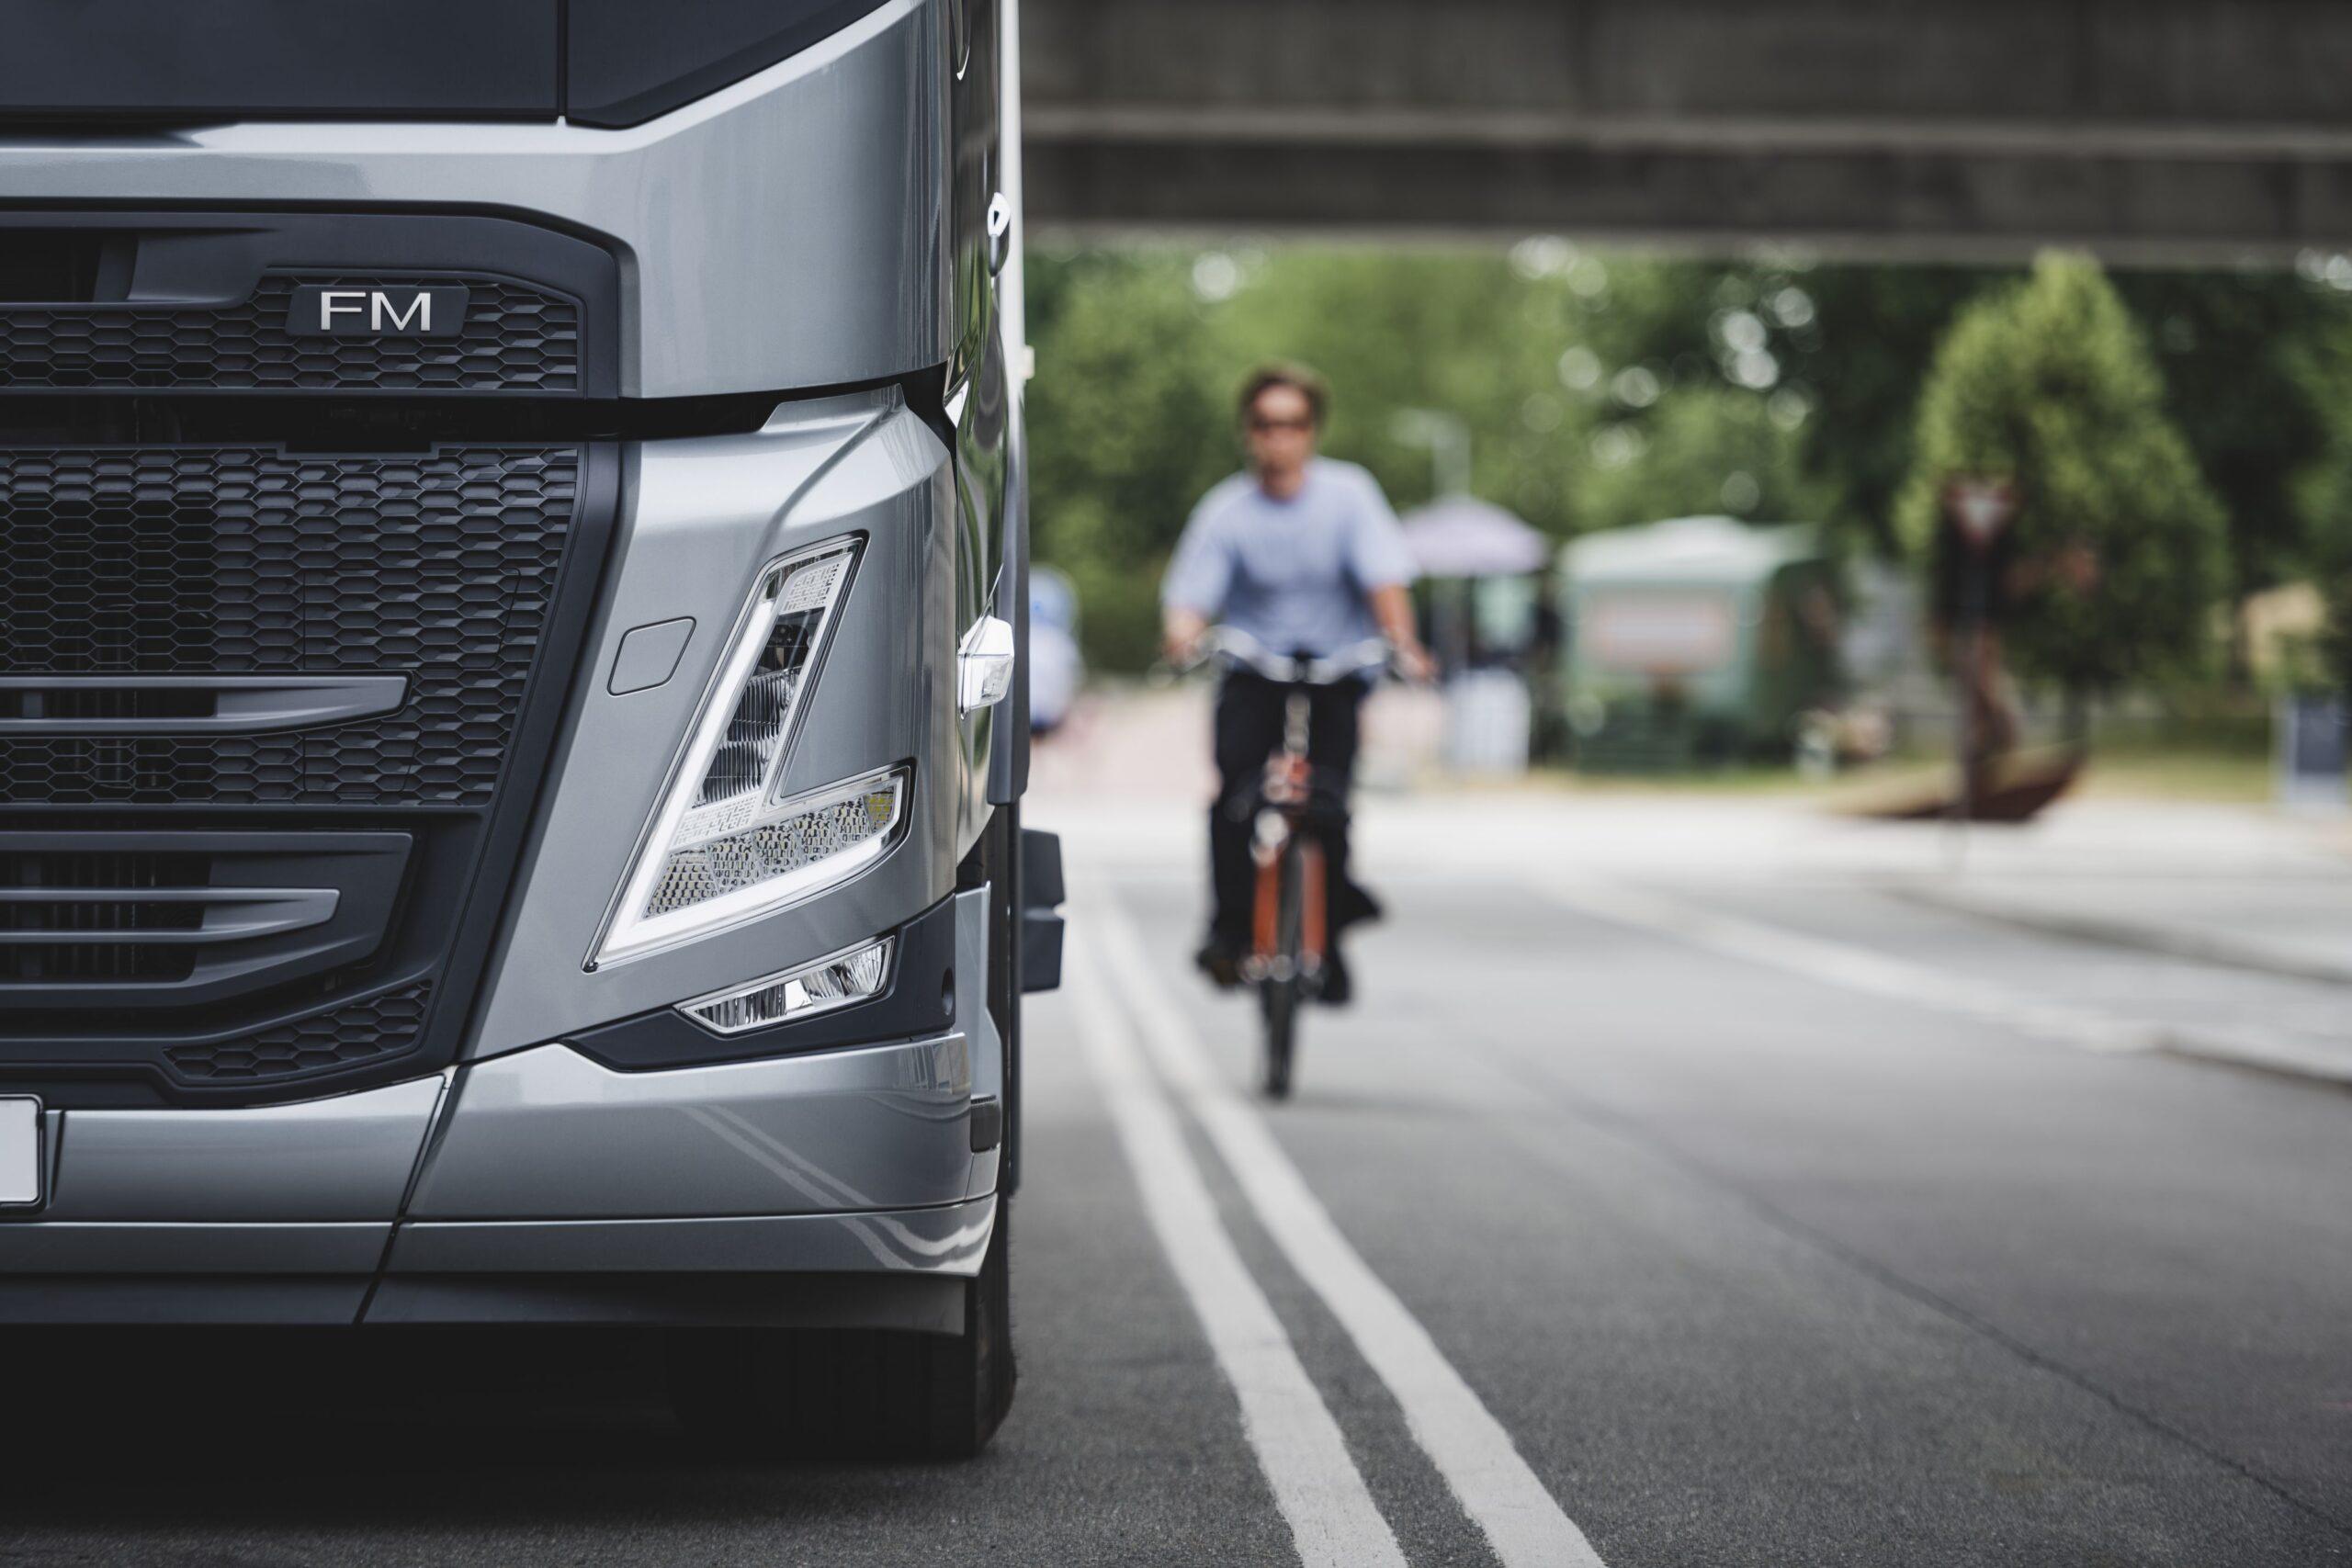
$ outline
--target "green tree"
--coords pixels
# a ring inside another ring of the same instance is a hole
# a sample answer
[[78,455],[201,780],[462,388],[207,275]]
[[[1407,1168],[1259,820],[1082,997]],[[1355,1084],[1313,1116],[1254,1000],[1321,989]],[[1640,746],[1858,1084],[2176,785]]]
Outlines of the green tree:
[[1335,388],[1335,413],[1326,449],[1371,468],[1400,509],[1428,500],[1434,485],[1430,454],[1400,439],[1396,416],[1408,408],[1442,410],[1463,419],[1473,435],[1473,490],[1558,536],[1572,531],[1587,409],[1560,384],[1557,362],[1579,332],[1574,297],[1558,276],[1527,275],[1502,254],[1301,248],[1246,258],[1244,278],[1215,318],[1221,366],[1228,384],[1238,384],[1249,367],[1269,357],[1296,359],[1321,369]]
[[1040,367],[1029,400],[1036,557],[1070,572],[1084,600],[1087,653],[1101,668],[1134,670],[1148,662],[1156,641],[1156,592],[1167,558],[1197,498],[1242,461],[1232,398],[1250,367],[1272,358],[1299,359],[1324,371],[1338,394],[1326,450],[1372,468],[1401,508],[1427,500],[1432,488],[1430,454],[1399,439],[1395,415],[1408,408],[1439,408],[1462,416],[1474,431],[1475,489],[1560,536],[1575,527],[1579,482],[1591,465],[1585,436],[1592,413],[1559,379],[1559,355],[1577,333],[1573,293],[1560,277],[1530,276],[1500,253],[1457,254],[1312,248],[1204,252],[1172,248],[1040,253],[1033,263],[1031,333]]
[[2346,451],[2327,466],[2325,482],[2326,510],[2321,513],[2309,555],[2314,576],[2327,606],[2328,623],[2322,650],[2327,677],[2340,693],[2352,693],[2352,451]]
[[[1811,264],[1794,256],[1717,262],[1643,258],[1534,240],[1507,252],[1317,246],[1038,248],[1030,265],[1031,326],[1041,365],[1031,404],[1039,556],[1070,570],[1087,597],[1089,653],[1107,668],[1132,667],[1148,656],[1158,570],[1198,494],[1239,462],[1229,398],[1247,367],[1268,357],[1299,358],[1328,372],[1339,394],[1328,450],[1370,467],[1402,508],[1430,496],[1430,456],[1399,438],[1395,415],[1407,408],[1444,409],[1472,432],[1475,490],[1560,539],[1588,529],[1689,511],[1825,522],[1848,544],[1897,549],[1896,511],[1918,457],[1919,392],[1956,311],[2021,279],[2010,269]],[[2307,549],[2330,549],[2342,507],[2325,476],[2342,467],[2340,431],[2352,426],[2352,395],[2310,367],[2351,310],[2324,276],[2274,273],[2131,273],[2114,280],[2164,382],[2162,402],[2228,519],[2227,590],[2235,596],[2308,569]]]
[[1838,538],[1883,552],[1893,550],[1894,502],[1911,466],[1917,396],[1936,344],[1962,304],[2013,274],[1977,268],[1809,264],[1792,259],[1728,263],[1611,258],[1605,262],[1609,289],[1594,298],[1588,339],[1613,375],[1619,367],[1636,368],[1658,386],[1657,408],[1668,409],[1688,392],[1726,389],[1785,392],[1809,411],[1794,444],[1815,519],[1828,525]]
[[1032,333],[1040,367],[1028,404],[1035,558],[1069,571],[1081,597],[1088,656],[1106,668],[1136,670],[1150,662],[1157,641],[1159,577],[1194,502],[1233,466],[1233,434],[1204,309],[1190,286],[1191,256],[1153,252],[1090,254],[1070,261],[1041,258],[1040,311]]
[[1886,552],[1894,547],[1896,503],[1912,465],[1918,400],[1935,349],[1960,309],[1990,288],[2016,279],[2016,273],[1946,266],[1842,265],[1799,271],[1778,287],[1795,291],[1795,297],[1767,288],[1763,297],[1809,319],[1777,334],[1788,383],[1813,400],[1815,412],[1804,430],[1803,466],[1824,488],[1823,516],[1847,537]]
[[[1595,320],[1593,342],[1620,363],[1646,365],[1662,377],[1668,400],[1680,389],[1735,379],[1726,332],[1747,334],[1767,355],[1762,373],[1808,399],[1816,412],[1802,440],[1804,468],[1824,482],[1824,518],[1849,537],[1891,547],[1895,502],[1912,467],[1918,396],[1936,347],[1959,310],[1976,297],[2018,279],[2011,268],[1770,262],[1724,263],[1610,261],[1617,309]],[[2294,479],[2327,449],[2332,412],[2311,395],[2301,373],[2308,346],[2346,311],[2339,290],[2290,270],[2168,270],[2117,273],[2111,281],[2146,333],[2165,389],[2165,404],[2229,517],[2230,592],[2233,599],[2273,584],[2299,570],[2309,522]]]
[[1676,517],[1719,513],[1756,522],[1815,521],[1823,514],[1826,486],[1804,472],[1801,431],[1808,417],[1804,403],[1784,393],[1778,403],[1765,395],[1718,386],[1690,389],[1662,399],[1645,419],[1620,421],[1601,426],[1591,437],[1591,461],[1583,481],[1580,518],[1589,527],[1614,527]]
[[2343,692],[2352,693],[2352,311],[2339,310],[2325,329],[2298,344],[2296,376],[2331,435],[2320,457],[2295,477],[2297,510],[2308,522],[2305,563],[2327,606],[2329,626],[2323,651],[2327,677]]
[[1924,558],[1931,546],[1944,487],[1956,476],[2005,476],[2018,487],[2021,509],[2014,523],[2020,558],[2047,561],[2079,548],[2097,564],[2093,582],[2046,572],[2024,592],[2007,640],[2022,671],[2057,682],[2073,697],[2196,662],[2208,639],[2208,612],[2222,581],[2223,514],[2165,409],[2162,381],[2142,332],[2093,260],[2052,254],[2037,262],[2030,277],[1966,307],[1941,345],[1920,400],[1916,458],[1898,512],[1905,540]]
[[2323,649],[2327,676],[2339,693],[2352,693],[2352,453],[2346,453],[2331,469],[2332,503],[2316,533],[2311,557],[2314,573],[2327,606],[2328,621]]
[[2332,423],[2347,410],[2325,407],[2305,374],[2309,350],[2346,315],[2342,294],[2290,271],[2118,273],[2112,281],[2144,327],[2166,389],[2166,406],[2229,517],[2229,595],[2233,602],[2279,582],[2301,569],[2313,524],[2297,491],[2296,479],[2329,451]]

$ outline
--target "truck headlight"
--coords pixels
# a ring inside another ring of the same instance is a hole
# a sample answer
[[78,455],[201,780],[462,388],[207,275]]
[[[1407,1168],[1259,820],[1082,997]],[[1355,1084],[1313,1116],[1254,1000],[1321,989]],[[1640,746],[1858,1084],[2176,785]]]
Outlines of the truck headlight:
[[843,538],[782,558],[764,570],[601,937],[591,966],[637,956],[737,924],[839,883],[880,857],[903,815],[909,781],[905,770],[888,770],[786,799],[779,795],[786,761],[859,554],[860,541]]
[[678,1010],[713,1032],[728,1036],[832,1010],[869,999],[880,994],[888,975],[893,941],[887,937],[783,973],[679,1004]]

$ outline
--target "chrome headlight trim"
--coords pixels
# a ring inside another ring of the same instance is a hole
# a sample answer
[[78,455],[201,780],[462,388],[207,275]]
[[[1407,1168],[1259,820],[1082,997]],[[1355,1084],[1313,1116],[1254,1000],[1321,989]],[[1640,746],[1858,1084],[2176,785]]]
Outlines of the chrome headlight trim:
[[762,821],[732,839],[684,846],[650,861],[651,872],[633,881],[650,887],[683,856],[707,853],[760,834],[780,834],[833,809],[888,795],[887,806],[879,816],[867,805],[868,828],[841,848],[732,889],[723,890],[671,911],[616,922],[599,953],[598,964],[631,960],[723,932],[838,886],[878,863],[898,840],[906,818],[913,773],[906,767],[881,770],[779,803]]
[[[658,808],[645,826],[584,965],[590,971],[726,929],[749,916],[713,908],[708,922],[648,914],[656,885],[680,849],[724,841],[812,807],[775,798],[828,652],[841,607],[851,592],[865,541],[861,534],[838,536],[776,558],[763,565],[698,706],[685,741],[665,775]],[[759,769],[748,786],[717,801],[703,798],[723,770],[714,766],[724,746],[744,752],[743,721],[755,697],[773,709],[780,693],[783,706],[766,733],[754,738]],[[809,571],[837,561],[838,569],[822,588],[820,605],[795,603],[792,587]],[[795,663],[788,669],[762,671],[763,656],[774,656],[789,620],[793,621]],[[832,788],[846,795],[866,780],[851,780]],[[806,896],[805,890],[779,897],[773,908]],[[903,786],[893,818],[903,816]],[[755,690],[753,682],[775,682],[774,689]]]

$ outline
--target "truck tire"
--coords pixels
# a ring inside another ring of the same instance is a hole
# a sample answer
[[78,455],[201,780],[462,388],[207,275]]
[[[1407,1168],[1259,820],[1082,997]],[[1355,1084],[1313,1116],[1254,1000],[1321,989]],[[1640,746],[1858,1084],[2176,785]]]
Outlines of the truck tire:
[[670,1340],[669,1371],[673,1409],[690,1434],[720,1459],[954,1461],[974,1458],[986,1447],[1011,1407],[1016,1378],[1011,1330],[1010,1205],[1001,1200],[994,1231],[979,1273],[967,1287],[965,1329],[959,1337],[857,1329],[758,1329],[680,1331]]

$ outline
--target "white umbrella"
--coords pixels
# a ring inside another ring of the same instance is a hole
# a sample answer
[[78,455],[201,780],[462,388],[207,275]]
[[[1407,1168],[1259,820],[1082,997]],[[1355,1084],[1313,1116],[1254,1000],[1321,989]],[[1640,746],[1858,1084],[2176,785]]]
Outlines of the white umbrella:
[[1406,540],[1422,574],[1435,578],[1478,578],[1516,575],[1542,570],[1548,562],[1551,548],[1544,535],[1504,509],[1467,495],[1444,497],[1407,515],[1402,524]]

